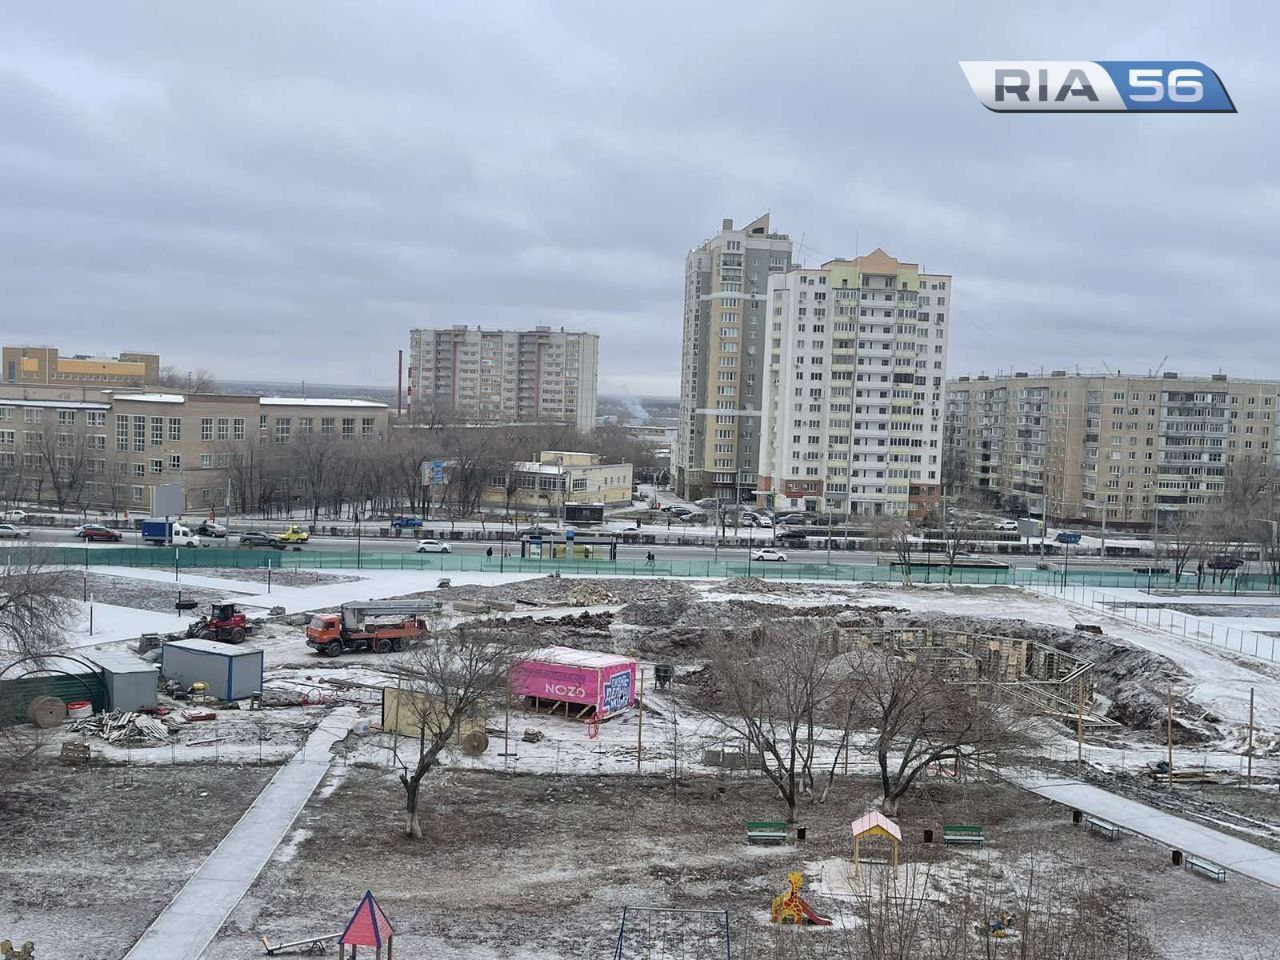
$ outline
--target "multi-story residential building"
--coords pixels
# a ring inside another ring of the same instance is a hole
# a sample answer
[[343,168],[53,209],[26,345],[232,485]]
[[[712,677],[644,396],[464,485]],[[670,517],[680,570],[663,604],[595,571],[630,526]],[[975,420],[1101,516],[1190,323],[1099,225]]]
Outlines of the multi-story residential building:
[[443,419],[478,424],[564,423],[588,434],[595,428],[597,400],[598,336],[590,333],[557,331],[542,325],[530,331],[492,330],[456,325],[442,328],[418,328],[410,331],[409,400],[411,416],[417,420]]
[[688,499],[709,496],[735,501],[753,493],[758,480],[764,371],[767,338],[766,301],[769,278],[791,268],[792,242],[785,234],[771,233],[767,214],[736,230],[731,219],[724,219],[720,232],[686,255],[685,270],[680,406],[677,438],[671,453],[676,491]]
[[57,348],[44,346],[4,346],[0,351],[0,381],[9,384],[59,385],[139,386],[157,383],[160,371],[160,357],[149,353],[122,352],[116,357],[77,355],[68,357],[60,356]]
[[1219,501],[1230,466],[1242,458],[1277,462],[1277,410],[1280,382],[1230,379],[1221,374],[1188,377],[1172,372],[1147,376],[1074,374],[1059,370],[1044,376],[1026,375],[961,377],[947,384],[946,463],[950,491],[973,490],[1053,521],[1084,521],[1131,528],[1149,526],[1157,516],[1180,510],[1202,510]]
[[943,404],[952,280],[949,275],[922,273],[918,264],[899,261],[879,249],[861,258],[833,260],[815,269],[797,267],[770,277],[768,288],[768,334],[758,503],[778,510],[805,509],[860,516],[893,515],[924,516],[941,494]]
[[341,441],[382,441],[388,436],[387,404],[364,400],[157,393],[80,388],[59,390],[0,387],[0,482],[6,499],[143,513],[150,512],[155,486],[177,482],[183,484],[185,509],[196,511],[221,510],[247,471],[260,470],[265,461],[285,454],[302,438]]

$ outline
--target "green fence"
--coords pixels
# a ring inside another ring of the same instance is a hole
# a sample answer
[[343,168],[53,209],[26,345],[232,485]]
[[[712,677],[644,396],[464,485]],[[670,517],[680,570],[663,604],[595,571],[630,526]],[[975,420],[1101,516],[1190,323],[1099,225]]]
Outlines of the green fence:
[[[125,548],[94,549],[68,548],[35,548],[48,562],[81,566],[124,566],[174,569],[225,568],[349,570],[400,570],[577,574],[721,578],[751,576],[774,580],[803,580],[898,583],[902,580],[899,567],[810,561],[766,562],[741,560],[661,559],[650,565],[642,559],[528,559],[460,553],[440,554],[306,551],[287,552],[222,549]],[[956,567],[949,581],[954,584],[1000,584],[1024,586],[1064,586],[1064,573],[1023,568]],[[1066,585],[1168,589],[1175,585],[1171,575],[1150,575],[1128,571],[1069,570],[1065,577]],[[1205,588],[1223,594],[1276,591],[1276,582],[1264,575],[1241,576],[1212,586],[1205,578]],[[911,569],[914,584],[948,583],[947,567],[918,565]],[[1179,585],[1184,589],[1195,589],[1195,576],[1184,574]]]

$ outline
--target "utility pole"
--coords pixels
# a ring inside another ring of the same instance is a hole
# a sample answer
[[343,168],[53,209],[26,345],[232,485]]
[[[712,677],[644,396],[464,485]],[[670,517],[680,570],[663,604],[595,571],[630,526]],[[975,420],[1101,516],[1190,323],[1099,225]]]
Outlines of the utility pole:
[[1167,709],[1166,732],[1167,748],[1168,784],[1170,790],[1172,790],[1173,784],[1173,772],[1172,727],[1172,689],[1170,684],[1167,688]]
[[641,773],[642,753],[643,717],[644,717],[643,702],[643,694],[644,672],[642,668],[639,675],[638,706],[637,751],[636,763],[637,765],[637,773]]
[[1252,686],[1250,692],[1248,731],[1247,760],[1247,785],[1251,787],[1252,783],[1252,765],[1253,743],[1254,721],[1254,700],[1255,692]]
[[1077,728],[1077,767],[1078,773],[1082,772],[1083,764],[1083,727],[1084,695],[1083,674],[1078,680],[1078,705]]

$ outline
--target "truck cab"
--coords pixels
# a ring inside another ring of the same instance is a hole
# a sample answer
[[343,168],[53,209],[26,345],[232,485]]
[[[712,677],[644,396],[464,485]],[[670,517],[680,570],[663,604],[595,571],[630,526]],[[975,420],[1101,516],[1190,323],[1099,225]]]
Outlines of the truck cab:
[[280,541],[292,543],[301,543],[309,541],[309,534],[303,527],[297,524],[290,524],[281,533],[277,535]]

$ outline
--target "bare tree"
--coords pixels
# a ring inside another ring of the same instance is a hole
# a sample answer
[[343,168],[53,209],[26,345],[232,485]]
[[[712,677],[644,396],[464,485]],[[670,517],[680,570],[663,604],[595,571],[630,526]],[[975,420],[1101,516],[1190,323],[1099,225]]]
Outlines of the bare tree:
[[212,374],[203,368],[192,371],[180,372],[172,366],[167,366],[161,369],[154,385],[180,391],[187,394],[198,393],[212,393],[217,391],[217,384]]
[[1172,564],[1173,582],[1178,583],[1188,563],[1202,558],[1210,538],[1207,520],[1203,514],[1185,510],[1180,510],[1166,523],[1164,543],[1165,554]]
[[953,682],[940,662],[920,653],[910,658],[884,650],[865,648],[850,655],[850,687],[857,692],[854,717],[860,727],[875,731],[863,750],[874,755],[880,771],[883,812],[894,816],[901,800],[921,773],[931,764],[946,760],[961,760],[975,752],[1011,742],[1015,729],[1007,713],[978,697],[968,683]]
[[947,582],[950,586],[953,582],[956,559],[973,549],[976,541],[976,529],[975,513],[968,509],[958,509],[950,511],[942,528],[943,550],[948,566]]
[[873,518],[867,526],[868,536],[875,541],[877,549],[888,549],[892,551],[904,586],[910,586],[912,582],[911,566],[913,557],[919,545],[916,541],[914,528],[905,517],[884,515]]
[[422,781],[437,764],[441,752],[454,741],[464,720],[506,691],[510,667],[522,644],[512,631],[462,624],[449,633],[436,629],[429,638],[405,654],[403,662],[405,682],[400,699],[400,709],[408,709],[415,733],[415,755],[412,765],[403,765],[399,777],[405,791],[406,835],[421,840],[420,797]]
[[799,796],[814,789],[813,758],[819,724],[836,692],[836,662],[827,651],[822,632],[812,627],[759,627],[746,645],[740,637],[722,639],[710,651],[711,667],[721,689],[721,708],[707,711],[716,721],[742,738],[750,753],[760,756],[761,769],[775,786],[787,808],[787,822],[794,822]]

